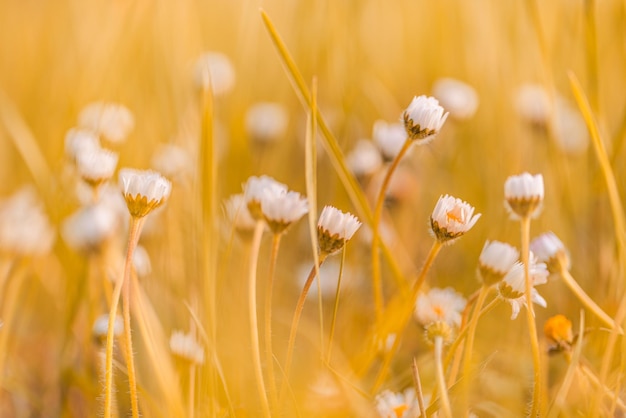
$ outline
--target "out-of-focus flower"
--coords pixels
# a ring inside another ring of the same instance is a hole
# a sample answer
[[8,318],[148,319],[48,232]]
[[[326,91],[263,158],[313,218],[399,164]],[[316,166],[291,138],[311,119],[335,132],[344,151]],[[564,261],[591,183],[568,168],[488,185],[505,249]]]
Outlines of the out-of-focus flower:
[[261,198],[261,210],[265,220],[273,233],[282,233],[294,222],[298,220],[308,212],[308,206],[307,199],[296,192],[279,190],[269,188],[265,190]]
[[90,130],[76,128],[72,128],[67,133],[65,137],[65,152],[68,158],[73,161],[76,161],[78,155],[87,151],[100,149],[100,142],[98,136]]
[[94,102],[84,107],[80,113],[78,119],[79,127],[90,130],[103,137],[111,143],[119,143],[125,140],[134,127],[134,118],[130,110],[121,104],[101,102]]
[[459,80],[451,78],[439,78],[433,86],[433,94],[440,102],[443,107],[449,111],[450,115],[454,118],[461,120],[469,119],[474,116],[479,104],[479,98],[475,89],[470,85]]
[[564,98],[557,97],[555,109],[554,130],[554,139],[558,148],[567,155],[579,155],[585,153],[589,144],[589,136],[587,127],[579,111],[568,103]]
[[353,215],[349,213],[345,213],[331,206],[325,206],[320,215],[317,228],[318,232],[318,242],[321,254],[330,255],[342,249],[346,242],[350,240],[354,234],[361,226],[361,222]]
[[235,72],[232,64],[230,60],[225,54],[217,52],[206,52],[197,59],[195,67],[195,80],[196,86],[202,89],[207,89],[210,85],[213,95],[218,96],[223,95],[231,91],[235,83]]
[[196,341],[195,337],[190,333],[185,333],[182,331],[174,331],[171,336],[170,341],[170,349],[172,353],[186,360],[199,365],[203,364],[205,359],[204,350]]
[[95,204],[83,207],[66,219],[63,223],[61,229],[61,233],[64,240],[71,248],[81,251],[91,251],[99,249],[102,243],[115,234],[119,226],[119,218],[113,209],[104,203]]
[[544,196],[544,184],[542,174],[532,175],[526,172],[525,173],[508,177],[504,184],[505,206],[511,215],[512,219],[518,219],[526,217],[536,217],[540,213]]
[[474,215],[474,207],[460,199],[447,195],[443,195],[439,199],[434,209],[430,219],[431,227],[432,232],[436,239],[442,243],[450,243],[464,234],[472,228],[480,217],[481,214]]
[[[98,317],[93,324],[92,333],[94,337],[102,339],[106,339],[107,337],[109,318],[109,314],[103,314]],[[120,316],[116,316],[113,326],[114,334],[116,337],[120,336],[123,331],[124,326],[123,322],[123,318]]]
[[100,148],[95,149],[84,149],[77,153],[76,158],[76,164],[78,172],[82,179],[92,187],[96,187],[110,179],[114,175],[118,160],[118,155],[111,151]]
[[550,99],[548,94],[542,86],[528,83],[523,85],[518,88],[515,97],[515,105],[521,117],[525,120],[537,126],[544,126],[548,124],[550,117]]
[[359,140],[353,149],[346,157],[346,163],[355,176],[360,177],[370,176],[380,169],[382,162],[381,154],[372,142],[368,140]]
[[372,136],[374,141],[380,150],[385,160],[392,161],[398,154],[407,140],[407,133],[403,124],[401,123],[388,123],[383,120],[377,120],[373,126],[373,132]]
[[[322,295],[324,300],[334,300],[336,293],[340,270],[341,270],[341,262],[334,259],[330,259],[319,266],[319,278]],[[297,280],[300,289],[303,288],[308,278],[313,260],[307,260],[299,265],[297,269]],[[344,265],[342,274],[341,287],[342,291],[354,287],[356,281],[352,280],[355,274],[348,265]],[[317,291],[308,292],[307,297],[311,299],[317,299]],[[315,290],[316,286],[314,283],[313,287]]]
[[497,283],[503,279],[519,258],[519,251],[514,247],[508,244],[497,241],[487,241],[484,246],[479,258],[478,270],[479,276],[485,286],[490,286]]
[[417,321],[425,327],[435,322],[445,322],[452,327],[459,327],[461,320],[461,314],[466,305],[466,301],[464,297],[451,288],[432,288],[426,293],[421,293],[418,297],[416,301],[414,314]]
[[448,116],[447,111],[444,115],[444,110],[439,104],[438,100],[432,97],[423,96],[414,97],[408,108],[404,111],[403,116],[404,125],[409,138],[420,143],[426,143],[433,139],[440,130]]
[[572,325],[571,321],[561,314],[559,314],[549,318],[545,323],[544,328],[544,335],[559,347],[568,347],[573,341]]
[[21,255],[41,255],[49,252],[55,240],[55,232],[34,189],[28,186],[21,189],[10,197],[0,202],[0,251]]
[[275,193],[285,193],[289,190],[286,185],[275,180],[268,176],[264,175],[259,177],[253,176],[249,178],[244,186],[244,197],[250,213],[253,218],[257,220],[261,220],[264,219],[262,210],[261,209],[261,201],[263,196],[266,192]]
[[126,168],[120,170],[119,175],[120,184],[122,188],[122,193],[125,199],[130,213],[133,217],[138,218],[144,217],[153,210],[163,204],[167,199],[171,192],[171,183],[158,173],[150,170],[139,170]]
[[537,257],[540,262],[546,263],[549,273],[559,273],[563,270],[569,270],[570,266],[570,257],[566,247],[556,235],[550,231],[535,238],[530,244],[530,249]]
[[224,209],[227,217],[233,225],[235,229],[241,232],[251,232],[255,226],[255,220],[250,213],[243,194],[236,194],[230,196],[224,203]]
[[195,163],[189,153],[182,147],[172,144],[163,144],[157,148],[156,152],[152,155],[151,164],[152,168],[166,177],[174,180],[183,178],[193,172],[195,168]]
[[[509,271],[504,278],[498,285],[498,289],[500,296],[510,303],[512,308],[512,312],[511,319],[516,319],[522,306],[526,306],[524,266],[521,262],[517,262]],[[531,253],[529,259],[529,274],[532,285],[531,296],[534,303],[546,307],[547,303],[539,294],[534,287],[538,285],[545,284],[549,273],[544,263],[537,263],[535,256]]]
[[397,393],[387,390],[384,391],[377,395],[375,399],[375,404],[379,417],[384,418],[408,418],[417,416],[419,409],[418,402],[414,388],[410,387],[402,392]]
[[263,144],[273,143],[281,139],[287,129],[288,121],[288,113],[284,106],[278,103],[266,102],[262,102],[254,105],[249,108],[246,114],[245,121],[246,130],[251,139],[255,142]]

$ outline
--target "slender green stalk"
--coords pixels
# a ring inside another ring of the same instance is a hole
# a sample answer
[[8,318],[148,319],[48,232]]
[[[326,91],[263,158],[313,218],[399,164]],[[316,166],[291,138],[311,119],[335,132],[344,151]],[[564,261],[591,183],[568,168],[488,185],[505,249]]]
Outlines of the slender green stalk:
[[399,347],[404,329],[406,328],[412,315],[417,297],[427,274],[442,246],[442,244],[436,239],[431,248],[424,264],[413,286],[410,297],[406,300],[400,313],[400,319],[398,328],[396,330],[396,337],[390,350],[385,355],[383,362],[371,391],[371,393],[376,393],[383,383],[388,373],[391,362]]
[[564,268],[560,270],[560,274],[565,283],[575,295],[583,305],[596,315],[599,319],[612,329],[617,326],[620,334],[623,334],[623,330],[614,322],[612,318],[601,309],[586,293],[575,280],[567,269]]
[[533,395],[531,407],[531,417],[535,417],[541,414],[542,408],[542,386],[540,356],[540,352],[536,327],[532,298],[533,283],[529,271],[529,252],[530,230],[530,223],[531,219],[528,215],[521,219],[521,235],[522,249],[521,254],[524,267],[525,287],[526,313],[529,331],[529,335],[532,353],[534,374],[533,381]]
[[255,379],[264,417],[270,418],[271,414],[263,377],[259,344],[257,312],[256,293],[256,275],[259,250],[262,236],[265,225],[263,221],[257,221],[254,231],[249,263],[249,277],[248,286],[250,331]]
[[319,259],[319,266],[313,266],[306,281],[297,303],[293,318],[288,341],[287,352],[284,370],[285,379],[281,387],[279,403],[284,397],[287,386],[291,367],[293,359],[293,355],[299,322],[304,306],[308,292],[313,281],[316,276],[316,271],[323,263],[327,255],[323,254],[320,254]]
[[337,285],[335,295],[335,301],[330,331],[329,338],[328,348],[326,358],[326,364],[330,363],[334,334],[336,323],[336,319],[338,310],[339,302],[340,291],[344,265],[345,261],[345,245],[342,251],[342,255],[339,273]]
[[[112,415],[112,394],[113,370],[112,366],[113,358],[114,334],[114,325],[119,301],[125,281],[129,279],[132,265],[132,255],[140,234],[142,224],[141,219],[131,217],[124,272],[122,277],[116,283],[113,293],[109,315],[106,348],[105,377],[105,395],[104,418],[110,418]],[[139,416],[134,414],[138,414],[136,400],[136,386],[133,393],[132,383],[134,383],[134,369],[132,373],[129,364],[129,384],[131,392],[131,406],[133,409],[133,417]],[[125,331],[130,328],[130,320],[127,325],[125,317]],[[132,351],[129,356],[132,357]],[[135,399],[133,400],[133,394]]]
[[377,324],[380,320],[384,306],[382,284],[380,266],[380,259],[378,251],[380,236],[379,226],[382,215],[382,211],[387,189],[392,176],[398,166],[400,161],[406,153],[412,144],[411,140],[407,139],[400,151],[391,164],[387,171],[377,197],[374,212],[372,226],[372,235],[371,254],[372,276],[375,310],[375,316]]
[[276,264],[281,237],[280,233],[273,234],[272,248],[270,258],[269,272],[265,297],[265,342],[266,368],[268,375],[270,398],[272,405],[272,410],[277,411],[278,402],[276,380],[274,370],[274,357],[272,345],[272,328],[271,324],[272,316],[272,300],[273,284]]
[[452,418],[452,415],[445,378],[442,360],[443,356],[443,338],[440,336],[436,337],[434,342],[435,346],[434,354],[435,358],[436,374],[438,388],[441,393],[440,397],[441,407],[443,417],[448,418]]
[[468,411],[469,387],[473,349],[475,334],[482,307],[489,292],[489,287],[484,285],[480,289],[469,324],[465,345],[463,365],[463,395],[464,411]]

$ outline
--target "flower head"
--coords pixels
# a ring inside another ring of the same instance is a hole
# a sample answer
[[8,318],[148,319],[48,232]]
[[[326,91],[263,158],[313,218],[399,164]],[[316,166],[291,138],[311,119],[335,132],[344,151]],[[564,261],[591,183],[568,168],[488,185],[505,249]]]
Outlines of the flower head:
[[255,220],[250,213],[243,194],[236,194],[230,196],[224,203],[224,209],[227,217],[238,232],[250,232],[254,229],[256,221]]
[[89,150],[96,150],[100,149],[100,142],[98,136],[93,131],[84,129],[74,128],[68,131],[65,137],[65,152],[71,161],[76,161],[78,155]]
[[151,170],[139,170],[126,168],[119,171],[119,178],[122,189],[122,193],[125,199],[130,213],[133,217],[140,218],[145,216],[154,209],[162,205],[167,199],[171,192],[171,183],[158,173]]
[[376,407],[379,417],[384,418],[407,418],[416,416],[419,408],[418,402],[414,388],[410,387],[402,392],[397,393],[387,390],[382,392],[376,396],[375,401]]
[[544,184],[542,174],[532,175],[528,173],[508,177],[505,183],[505,205],[510,214],[513,219],[517,219],[527,217],[535,217],[540,213],[544,195]]
[[346,162],[351,171],[358,177],[370,176],[376,172],[381,167],[382,163],[381,155],[378,150],[370,140],[359,140],[353,149],[346,157]]
[[556,344],[558,348],[570,347],[574,339],[572,331],[572,324],[570,320],[563,315],[559,314],[549,318],[545,323],[544,328],[544,335],[550,340]]
[[204,350],[196,341],[194,337],[191,333],[185,333],[182,331],[174,331],[171,336],[170,341],[170,348],[173,353],[178,356],[193,363],[200,365],[204,363],[205,356],[204,355]]
[[425,327],[435,322],[444,322],[453,327],[459,327],[461,320],[461,313],[466,305],[466,301],[464,297],[453,289],[449,287],[444,289],[438,288],[432,288],[426,293],[421,293],[416,300],[414,313],[417,321]]
[[308,206],[307,199],[296,192],[292,191],[287,191],[269,188],[265,190],[261,198],[261,210],[266,221],[272,232],[277,233],[284,232],[287,227],[299,219],[308,212]]
[[82,179],[92,187],[96,187],[110,179],[113,175],[118,161],[118,155],[111,151],[100,148],[84,149],[78,152],[76,156],[76,163],[78,172]]
[[515,105],[521,117],[532,124],[540,127],[545,125],[548,123],[550,116],[550,99],[548,94],[542,86],[535,84],[523,84],[517,91],[515,99]]
[[[98,317],[95,321],[93,325],[92,330],[93,336],[99,339],[106,339],[107,337],[109,318],[109,314],[103,314]],[[124,326],[122,317],[118,315],[115,319],[113,326],[114,331],[114,336],[119,336],[123,331]]]
[[321,254],[329,255],[337,252],[349,241],[362,224],[353,214],[345,213],[331,206],[325,206],[320,215],[318,222],[318,241]]
[[[516,262],[498,285],[498,289],[500,296],[509,302],[512,308],[512,314],[511,319],[515,319],[519,313],[521,306],[526,306],[525,287],[525,280],[524,265],[520,262]],[[529,271],[530,279],[532,284],[531,295],[533,302],[541,306],[546,307],[547,303],[539,294],[534,287],[535,286],[547,283],[548,272],[545,263],[537,263],[535,256],[531,252],[530,256]]]
[[246,113],[245,122],[246,130],[251,139],[258,143],[271,143],[281,139],[285,132],[289,121],[287,111],[284,106],[278,103],[266,102],[260,102],[250,107]]
[[264,175],[259,177],[253,176],[249,178],[244,186],[244,197],[249,211],[252,217],[256,220],[260,220],[264,219],[261,207],[261,201],[265,193],[285,193],[289,190],[286,185],[275,180],[268,176]]
[[402,123],[388,123],[383,120],[378,120],[374,123],[372,136],[381,153],[385,160],[392,161],[398,154],[407,140],[407,133]]
[[0,202],[0,251],[5,251],[9,253],[24,255],[40,255],[49,252],[55,240],[55,232],[34,189],[30,187],[24,187],[7,199]]
[[430,218],[431,229],[436,239],[443,243],[450,242],[461,236],[471,229],[480,217],[481,214],[474,215],[474,207],[460,199],[447,195],[440,197]]
[[551,232],[547,232],[535,238],[530,244],[530,249],[537,257],[539,261],[546,263],[549,273],[559,273],[570,268],[570,259],[569,254],[565,246],[555,234]]
[[229,58],[224,54],[217,52],[208,52],[203,54],[197,59],[195,67],[195,78],[196,86],[202,89],[206,89],[210,86],[214,95],[218,96],[223,95],[231,91],[235,83],[235,72],[232,64]]
[[191,155],[182,147],[172,144],[162,144],[153,155],[151,161],[152,168],[165,176],[174,180],[184,178],[188,175],[194,172],[194,162]]
[[519,251],[514,247],[508,244],[497,241],[487,241],[484,246],[479,258],[478,273],[484,285],[490,286],[502,280],[518,259],[519,255]]
[[439,78],[433,86],[433,95],[440,101],[442,106],[447,109],[452,117],[461,120],[470,119],[475,113],[478,107],[479,101],[478,95],[475,89],[468,84],[456,79],[450,78]]
[[65,220],[62,225],[61,232],[63,239],[71,248],[83,251],[93,251],[99,249],[102,243],[114,235],[119,225],[119,218],[114,208],[100,201],[100,203],[84,206]]
[[448,116],[447,111],[444,115],[444,110],[439,104],[438,100],[432,97],[423,96],[414,97],[408,108],[404,111],[403,116],[404,125],[409,138],[423,143],[430,141],[440,130]]
[[80,112],[78,119],[78,123],[81,128],[88,129],[101,136],[113,143],[118,143],[123,142],[134,127],[134,118],[129,109],[122,105],[116,103],[96,102],[88,105]]

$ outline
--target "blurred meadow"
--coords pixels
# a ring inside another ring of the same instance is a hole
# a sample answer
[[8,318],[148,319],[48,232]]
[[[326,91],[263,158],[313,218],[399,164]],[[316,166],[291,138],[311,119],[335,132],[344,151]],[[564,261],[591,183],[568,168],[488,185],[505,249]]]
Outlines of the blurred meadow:
[[[154,169],[173,183],[167,203],[146,217],[132,276],[131,318],[140,415],[147,417],[418,417],[421,409],[397,397],[387,415],[379,395],[414,388],[413,358],[417,363],[428,416],[449,415],[439,397],[433,346],[424,337],[424,327],[413,319],[398,332],[402,337],[385,376],[379,375],[390,347],[372,348],[378,338],[389,341],[375,307],[372,267],[372,217],[378,192],[393,155],[368,164],[352,154],[361,140],[372,146],[376,121],[397,123],[414,96],[434,96],[450,114],[433,141],[413,145],[398,165],[387,188],[380,225],[383,314],[394,316],[393,301],[404,298],[424,265],[433,241],[429,219],[439,196],[449,194],[471,204],[481,216],[474,227],[439,254],[427,272],[423,289],[452,287],[468,300],[482,286],[475,273],[485,241],[500,240],[521,249],[520,226],[505,209],[504,184],[508,177],[525,172],[544,175],[543,211],[531,222],[531,238],[552,230],[569,250],[571,276],[602,311],[625,327],[626,234],[623,208],[626,172],[626,3],[617,0],[539,1],[448,0],[274,1],[33,1],[0,0],[0,259],[0,417],[83,417],[103,415],[105,332],[94,330],[96,318],[109,313],[112,290],[124,271],[129,219],[116,174],[93,197],[67,150],[67,138],[86,106],[97,102],[122,104],[133,116],[123,141],[99,137],[103,146],[119,155],[118,168]],[[612,329],[578,299],[557,272],[538,290],[548,306],[534,308],[541,354],[541,416],[626,416],[626,344],[617,325]],[[516,417],[529,413],[533,388],[533,362],[525,309],[512,321],[509,303],[498,303],[478,321],[471,358],[463,355],[463,345],[444,347],[444,356],[459,347],[456,363],[444,370],[453,416]],[[272,320],[273,366],[268,365],[264,333],[265,296],[272,263],[272,233],[264,233],[254,270],[251,234],[238,231],[224,202],[252,176],[268,175],[309,198],[311,213],[292,225],[281,237],[273,275]],[[312,286],[300,321],[289,377],[284,371],[293,312],[314,259],[312,236],[319,213],[328,204],[355,215],[363,224],[340,254],[327,258]],[[115,341],[113,361],[114,403],[112,417],[131,415],[124,339]],[[108,195],[123,207],[91,239],[83,237],[98,220],[68,225],[71,216]],[[571,320],[574,338],[556,339],[544,336],[544,323],[559,313]],[[258,342],[251,339],[249,271],[257,271]],[[177,351],[171,337],[176,330],[190,334],[197,354]],[[469,86],[470,98],[435,87],[443,79],[456,79]],[[266,401],[256,374],[255,345],[260,349]],[[28,195],[17,213],[11,202],[18,192]],[[459,373],[460,358],[470,363],[471,374]],[[308,98],[292,79],[299,70]],[[271,103],[269,112],[251,112],[260,103]],[[268,375],[271,367],[280,390],[272,390]],[[454,336],[467,326],[469,309]],[[341,291],[336,305],[336,284],[341,273]],[[486,300],[501,300],[493,289]],[[594,143],[589,127],[599,132]]]

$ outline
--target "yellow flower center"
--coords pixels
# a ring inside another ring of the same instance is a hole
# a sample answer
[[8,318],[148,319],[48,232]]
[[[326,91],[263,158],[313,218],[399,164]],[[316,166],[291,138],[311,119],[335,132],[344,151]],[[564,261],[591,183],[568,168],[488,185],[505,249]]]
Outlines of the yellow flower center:
[[446,215],[448,221],[452,220],[459,223],[463,223],[465,217],[462,209],[458,207],[456,207],[452,210],[447,212]]
[[396,415],[396,417],[400,418],[408,408],[409,407],[405,404],[403,404],[393,408],[393,410]]

